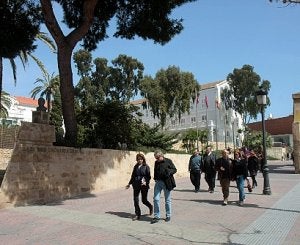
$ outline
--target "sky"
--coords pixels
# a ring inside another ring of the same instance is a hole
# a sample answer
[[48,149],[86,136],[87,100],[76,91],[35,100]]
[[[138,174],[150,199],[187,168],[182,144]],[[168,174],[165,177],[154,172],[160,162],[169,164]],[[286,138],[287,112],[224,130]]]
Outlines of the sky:
[[[266,110],[267,118],[271,113],[274,118],[289,116],[293,113],[293,102],[292,95],[300,91],[300,5],[285,6],[279,3],[271,3],[267,0],[199,0],[187,4],[175,10],[172,15],[177,18],[182,18],[184,28],[182,32],[165,45],[154,44],[152,40],[145,41],[139,38],[133,40],[117,39],[113,37],[114,25],[109,28],[108,32],[109,38],[99,44],[97,49],[93,53],[93,58],[102,57],[110,61],[116,58],[122,53],[137,59],[145,65],[144,75],[151,75],[153,78],[159,69],[166,69],[170,66],[178,66],[181,71],[193,73],[196,80],[201,84],[223,80],[236,68],[240,69],[243,65],[248,64],[254,67],[254,71],[264,80],[270,80],[271,88],[268,95],[272,103]],[[31,60],[24,70],[21,64],[17,64],[17,83],[15,87],[10,64],[4,61],[3,90],[14,96],[23,96],[30,97],[30,91],[38,85],[34,83],[37,78],[42,78],[42,74],[36,64]],[[56,56],[50,53],[49,49],[42,43],[38,43],[38,48],[34,54],[41,59],[49,73],[58,74]],[[73,67],[74,86],[78,80],[77,71]]]

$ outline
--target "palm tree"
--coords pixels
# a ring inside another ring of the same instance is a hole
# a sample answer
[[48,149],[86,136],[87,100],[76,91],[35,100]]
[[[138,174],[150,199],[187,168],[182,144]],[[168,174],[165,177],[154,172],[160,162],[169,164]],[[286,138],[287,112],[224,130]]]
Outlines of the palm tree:
[[4,91],[1,94],[1,99],[0,114],[0,118],[6,118],[8,115],[8,108],[10,108],[12,102],[10,98],[9,94]]
[[31,93],[31,97],[35,99],[36,98],[39,93],[41,98],[45,96],[47,103],[48,112],[50,112],[51,99],[57,92],[59,88],[60,82],[60,80],[59,75],[54,75],[54,73],[53,72],[51,76],[47,71],[43,72],[43,78],[37,78],[35,84],[38,83],[42,84],[38,86],[33,89],[30,93]]
[[[41,70],[44,73],[48,73],[47,72],[43,63],[35,56],[30,52],[21,50],[17,56],[20,60],[23,66],[23,67],[25,71],[25,66],[28,62],[28,57],[32,58]],[[36,38],[44,43],[49,47],[52,52],[56,53],[56,47],[53,41],[49,38],[47,34],[43,32],[39,32],[36,36]],[[2,89],[3,69],[3,57],[0,56],[0,110],[2,109],[1,100]],[[15,59],[9,57],[9,61],[11,65],[13,74],[14,82],[16,86],[17,78],[17,67],[15,61]]]

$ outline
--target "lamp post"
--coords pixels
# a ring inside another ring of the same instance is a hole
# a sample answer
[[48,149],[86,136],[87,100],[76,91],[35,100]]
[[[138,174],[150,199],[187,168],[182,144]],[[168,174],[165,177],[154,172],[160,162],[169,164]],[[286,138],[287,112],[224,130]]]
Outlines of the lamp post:
[[266,146],[265,127],[264,108],[267,103],[267,92],[261,89],[260,90],[256,92],[256,94],[257,104],[260,106],[262,119],[262,131],[263,151],[263,173],[264,183],[263,194],[267,195],[271,195],[271,191],[269,179],[269,170],[267,162]]

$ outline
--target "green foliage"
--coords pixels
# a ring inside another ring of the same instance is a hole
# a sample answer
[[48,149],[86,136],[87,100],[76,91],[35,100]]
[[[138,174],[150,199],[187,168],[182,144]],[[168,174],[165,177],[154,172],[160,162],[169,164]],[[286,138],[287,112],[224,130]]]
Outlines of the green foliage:
[[[199,143],[201,144],[197,147],[202,148],[202,145],[207,143],[207,137],[208,133],[207,130],[199,130],[197,134],[197,130],[193,129],[190,129],[183,133],[181,139],[183,143],[183,147],[188,151],[186,152],[192,153],[197,146],[197,138],[198,138],[198,145]],[[200,150],[202,149],[198,149]]]
[[59,91],[60,79],[58,75],[54,75],[54,73],[53,72],[51,76],[47,71],[44,71],[43,74],[43,78],[37,78],[35,84],[41,84],[33,89],[30,93],[31,93],[31,97],[35,99],[40,93],[40,97],[44,97],[45,96],[47,103],[47,107],[48,111],[51,111],[51,101],[52,97],[56,94],[60,94]]
[[5,58],[12,59],[19,55],[20,51],[26,51],[31,52],[37,47],[33,44],[37,34],[39,31],[41,17],[38,6],[36,6],[35,1],[13,0],[15,1],[1,1],[0,6],[0,57]]
[[[244,138],[243,145],[245,145],[248,149],[252,149],[258,152],[260,152],[263,147],[262,144],[262,132],[256,131],[247,131],[245,135],[245,140]],[[266,132],[266,147],[271,147],[272,145],[272,138]]]
[[1,100],[0,111],[0,118],[6,118],[8,115],[8,110],[10,107],[12,102],[9,96],[9,94],[4,91],[1,94],[1,98],[0,102]]
[[50,125],[54,125],[55,126],[56,142],[55,144],[58,145],[65,145],[64,140],[64,130],[62,126],[63,126],[62,110],[61,101],[61,97],[59,91],[56,91],[53,95],[52,108],[50,112]]
[[[266,80],[261,81],[260,76],[255,72],[253,67],[249,65],[245,65],[240,69],[234,69],[232,73],[228,74],[227,79],[230,87],[224,89],[221,94],[221,97],[224,104],[226,110],[232,109],[242,115],[244,125],[252,118],[256,119],[257,115],[260,111],[260,109],[256,101],[256,92],[261,88],[268,92],[270,89],[270,82]],[[268,98],[268,105],[270,105],[270,102]]]
[[154,117],[159,117],[161,126],[164,127],[166,122],[167,117],[175,117],[180,120],[182,114],[190,111],[191,100],[194,101],[200,89],[200,85],[198,83],[194,78],[193,74],[188,72],[182,72],[179,68],[174,66],[170,66],[167,70],[162,69],[157,72],[154,79],[150,76],[145,76],[140,85],[141,95],[147,98],[149,107],[153,113]]
[[170,133],[164,132],[159,130],[160,126],[159,125],[155,127],[152,128],[145,124],[139,130],[138,134],[136,134],[137,138],[137,143],[136,141],[137,147],[145,147],[152,150],[153,151],[158,148],[164,151],[169,151],[171,150],[173,145],[178,142],[177,135],[178,137],[178,133]]
[[121,101],[127,104],[133,96],[137,95],[140,81],[143,77],[143,71],[144,69],[143,64],[136,59],[125,55],[119,55],[116,59],[112,60],[112,66],[108,66],[108,61],[104,58],[97,58],[92,62],[92,56],[88,51],[80,50],[74,54],[74,59],[76,66],[78,69],[78,74],[82,76],[76,89],[76,94],[81,97],[83,104],[87,106],[93,102],[92,100],[102,101],[105,100],[114,100]]

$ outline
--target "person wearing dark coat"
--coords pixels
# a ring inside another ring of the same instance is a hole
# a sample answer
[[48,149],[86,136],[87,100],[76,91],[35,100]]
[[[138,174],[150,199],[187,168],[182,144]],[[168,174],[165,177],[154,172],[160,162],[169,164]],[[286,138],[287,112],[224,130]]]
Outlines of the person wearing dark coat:
[[206,151],[204,155],[203,156],[203,171],[205,174],[205,179],[209,187],[208,191],[211,193],[215,192],[214,191],[215,185],[216,172],[215,167],[216,158],[215,155],[212,151],[210,146],[208,146],[207,148],[206,146]]
[[149,202],[147,198],[149,188],[150,178],[151,180],[150,168],[148,164],[146,162],[144,155],[140,153],[136,155],[136,160],[137,162],[133,168],[133,169],[130,180],[126,188],[127,190],[132,184],[133,190],[133,195],[135,211],[135,216],[132,220],[139,220],[141,215],[141,210],[139,204],[139,196],[141,192],[142,199],[142,203],[148,207],[149,209],[149,215],[152,215],[153,211],[153,207],[151,203]]
[[188,171],[189,169],[190,175],[190,179],[195,188],[195,192],[199,192],[200,188],[201,172],[202,159],[200,155],[198,150],[195,150],[192,156],[190,157]]
[[249,176],[251,177],[252,181],[252,188],[258,187],[257,186],[256,176],[259,168],[259,160],[254,151],[255,150],[251,150],[250,152],[250,156],[248,158],[248,166]]
[[222,152],[222,156],[216,160],[216,169],[218,173],[218,177],[220,181],[221,189],[222,187],[223,199],[223,204],[221,205],[226,205],[228,204],[229,190],[231,178],[232,166],[232,161],[229,157],[228,151],[227,150],[223,150]]
[[164,191],[166,217],[165,221],[168,222],[171,220],[171,190],[176,186],[175,181],[173,176],[177,171],[175,166],[171,159],[165,157],[161,150],[157,150],[153,153],[156,160],[154,166],[154,178],[155,182],[154,189],[154,217],[151,222],[153,224],[159,222],[161,214],[160,209],[160,201],[161,191]]
[[236,150],[234,154],[234,158],[232,162],[232,180],[234,180],[236,181],[237,187],[239,194],[239,205],[242,206],[243,206],[245,197],[244,187],[245,179],[246,181],[248,175],[247,160],[243,155],[243,152],[238,150]]

